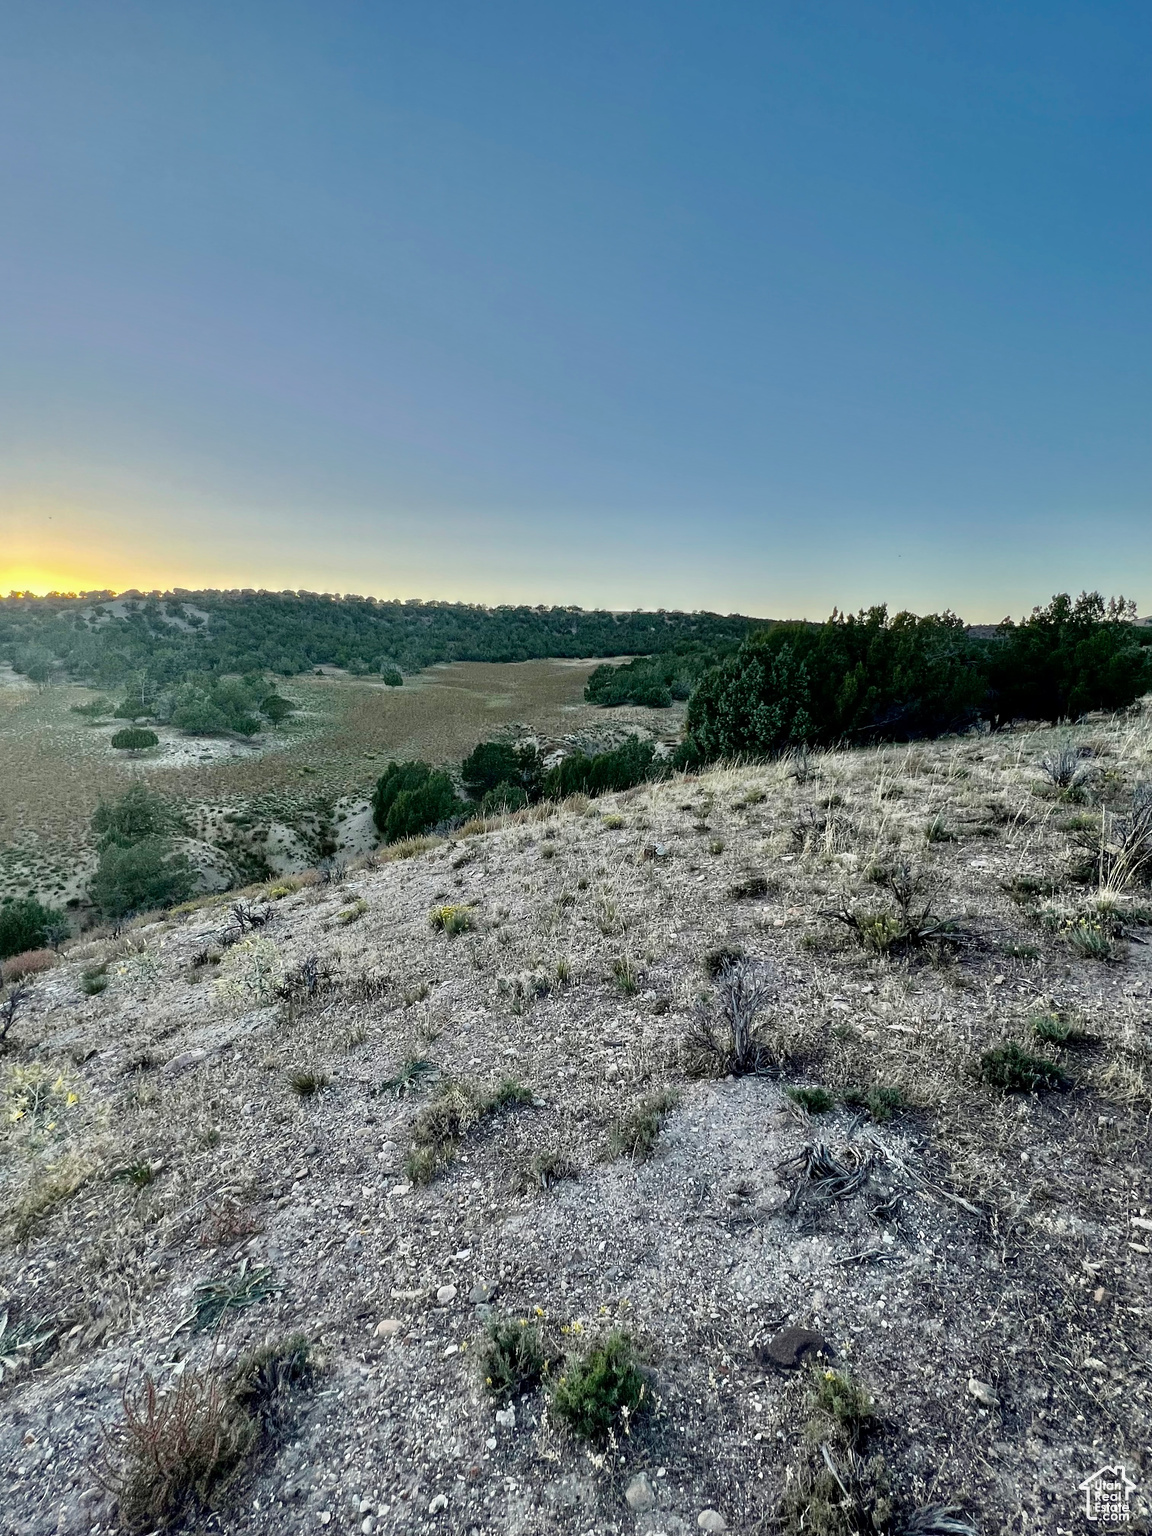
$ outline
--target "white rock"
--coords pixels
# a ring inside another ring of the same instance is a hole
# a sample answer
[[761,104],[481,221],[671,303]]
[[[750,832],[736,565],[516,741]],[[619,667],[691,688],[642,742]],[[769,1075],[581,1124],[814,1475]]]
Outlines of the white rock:
[[444,1306],[450,1305],[456,1298],[457,1294],[457,1287],[452,1284],[447,1284],[442,1286],[437,1290],[436,1297],[437,1305]]
[[373,1516],[370,1514],[365,1516],[361,1523],[361,1530],[364,1536],[369,1536],[375,1527],[375,1521]]
[[442,1493],[433,1497],[428,1507],[428,1514],[435,1515],[445,1510],[448,1506],[448,1497]]
[[374,1514],[375,1510],[372,1502],[366,1498],[360,1500],[359,1507],[359,1512],[362,1516],[366,1514]]
[[968,1393],[982,1405],[990,1408],[998,1406],[999,1399],[993,1388],[987,1383],[973,1376],[968,1379],[967,1386]]
[[631,1479],[625,1492],[625,1499],[630,1508],[637,1512],[649,1510],[655,1505],[655,1494],[648,1476],[642,1472]]
[[390,1338],[396,1336],[403,1328],[402,1320],[387,1318],[378,1322],[374,1330],[374,1338]]
[[498,1426],[508,1429],[515,1429],[516,1425],[516,1416],[515,1407],[511,1405],[507,1408],[502,1410],[497,1410],[495,1414],[495,1421]]
[[709,1508],[700,1512],[697,1518],[697,1525],[701,1530],[711,1533],[719,1533],[727,1530],[727,1522],[721,1513],[714,1509]]

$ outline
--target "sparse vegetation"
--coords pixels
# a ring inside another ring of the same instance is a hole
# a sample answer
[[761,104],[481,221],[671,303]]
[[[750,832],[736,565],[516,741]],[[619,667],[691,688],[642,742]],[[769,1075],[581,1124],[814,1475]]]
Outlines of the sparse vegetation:
[[687,1069],[695,1075],[762,1074],[775,1070],[780,1065],[778,1056],[763,1035],[758,1022],[760,1015],[774,995],[774,983],[766,967],[743,959],[734,959],[721,966],[716,973],[715,999],[712,1005],[701,1000],[696,1007],[691,1025],[685,1035],[682,1052]]
[[429,914],[429,924],[435,930],[443,932],[447,937],[453,937],[468,931],[472,926],[472,912],[468,906],[460,904],[445,904],[432,908]]
[[654,1154],[665,1119],[680,1102],[680,1094],[674,1089],[664,1089],[643,1098],[628,1111],[614,1120],[609,1131],[609,1146],[612,1157],[626,1157],[635,1162],[644,1162]]

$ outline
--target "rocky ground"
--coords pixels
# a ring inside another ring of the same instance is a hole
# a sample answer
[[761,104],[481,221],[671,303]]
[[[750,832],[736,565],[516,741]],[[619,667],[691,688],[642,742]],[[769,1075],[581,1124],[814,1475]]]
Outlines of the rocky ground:
[[[908,1529],[925,1507],[949,1506],[961,1531],[1060,1532],[1082,1528],[1082,1481],[1103,1465],[1126,1466],[1138,1529],[1152,1485],[1150,1357],[1152,988],[1146,888],[1137,880],[1115,896],[1073,878],[1105,814],[1106,839],[1152,768],[1152,732],[1146,717],[1079,728],[1081,783],[1055,789],[1039,762],[1066,738],[1028,732],[729,769],[466,829],[445,840],[378,852],[328,883],[289,879],[248,892],[237,916],[223,897],[69,950],[18,999],[0,1072],[4,1102],[0,1529],[17,1533],[110,1531],[123,1523],[124,1422],[153,1382],[161,1409],[223,1380],[256,1345],[300,1333],[311,1345],[314,1373],[283,1394],[280,1418],[205,1506],[184,1507],[189,1529],[232,1531],[638,1532]],[[570,1364],[614,1329],[635,1339],[653,1407],[600,1446],[575,1440],[540,1390],[497,1404],[477,1363],[488,1324],[526,1318]],[[834,1525],[803,1515],[813,1382],[826,1368],[854,1381],[872,1398],[874,1420],[853,1457],[836,1452],[847,1497]],[[760,1072],[707,1074],[684,1038],[724,1007],[723,950],[744,953],[769,992],[759,1015]],[[488,1093],[507,1079],[529,1091],[463,1128],[453,1158],[423,1185],[409,1163],[417,1117],[453,1083]],[[1064,1089],[1006,1093],[986,1079],[982,1056],[1009,1041],[1059,1066]],[[909,866],[923,943],[865,944],[899,914],[882,872]],[[802,1170],[821,1146],[854,1178],[840,1199]],[[196,1328],[210,1282],[233,1300],[213,1326]],[[825,1350],[794,1365],[798,1326]],[[461,915],[438,932],[428,915],[446,903]]]

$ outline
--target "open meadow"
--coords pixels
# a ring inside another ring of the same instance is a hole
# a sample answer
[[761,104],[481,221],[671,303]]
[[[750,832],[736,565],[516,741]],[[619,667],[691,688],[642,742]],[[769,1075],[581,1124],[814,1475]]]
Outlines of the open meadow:
[[[110,739],[124,721],[91,724],[71,709],[98,696],[86,688],[61,684],[39,690],[5,669],[0,689],[0,896],[31,894],[57,904],[78,898],[96,860],[87,829],[97,803],[117,798],[137,776],[178,801],[197,833],[217,837],[224,816],[241,816],[246,841],[267,842],[266,829],[274,823],[285,830],[280,839],[288,867],[345,844],[340,832],[351,818],[362,833],[365,800],[387,760],[417,758],[455,766],[481,740],[509,735],[535,737],[543,745],[616,741],[628,729],[666,741],[677,739],[684,711],[628,707],[607,712],[583,703],[583,688],[596,659],[490,663],[462,662],[433,666],[394,689],[325,668],[323,675],[301,674],[280,688],[298,709],[281,727],[251,739],[189,736],[159,725],[160,746],[135,758],[112,749]],[[292,846],[292,832],[305,838],[299,849]]]

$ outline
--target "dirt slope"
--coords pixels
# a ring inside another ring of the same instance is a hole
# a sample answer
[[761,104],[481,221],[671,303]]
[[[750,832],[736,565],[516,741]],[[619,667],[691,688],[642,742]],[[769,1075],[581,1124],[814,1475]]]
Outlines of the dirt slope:
[[[1149,770],[1149,729],[1141,722],[1083,728],[1085,787],[1061,798],[1037,770],[1051,734],[968,740],[712,773],[523,819],[350,871],[342,882],[250,893],[261,926],[240,933],[224,902],[74,949],[32,981],[5,1058],[3,1283],[12,1331],[45,1319],[46,1344],[18,1352],[0,1387],[0,1530],[50,1533],[117,1529],[105,1431],[113,1431],[147,1372],[172,1398],[181,1379],[227,1368],[262,1340],[304,1333],[319,1367],[208,1511],[187,1512],[191,1529],[236,1531],[679,1532],[703,1528],[766,1531],[806,1465],[811,1371],[778,1369],[763,1347],[791,1324],[822,1335],[829,1367],[852,1376],[874,1399],[876,1422],[848,1476],[884,1493],[873,1519],[896,1532],[923,1506],[955,1505],[983,1532],[1079,1529],[1082,1479],[1119,1461],[1137,1485],[1136,1516],[1152,1482],[1148,1361],[1152,979],[1137,887],[1106,907],[1068,875],[1097,800],[1122,809]],[[585,1448],[534,1390],[497,1415],[476,1363],[487,1320],[532,1318],[570,1362],[615,1327],[635,1337],[656,1406],[606,1446]],[[713,1016],[720,1000],[704,959],[722,946],[743,951],[770,974],[761,1076],[693,1077],[682,1043],[698,1007]],[[462,1131],[454,1158],[425,1186],[406,1174],[416,1118],[453,1082],[489,1092],[509,1078],[532,1091]],[[832,913],[894,911],[879,874],[908,860],[952,936],[870,953]],[[980,1079],[981,1054],[1009,1040],[1056,1062],[1067,1090],[1005,1095]],[[266,1267],[249,1305],[196,1332],[197,1283],[227,1278],[239,1290]],[[844,1199],[823,1199],[792,1160],[821,1143],[859,1180]],[[676,1090],[648,1159],[620,1155],[619,1124]],[[823,1084],[836,1107],[809,1115],[785,1090]],[[435,931],[428,912],[445,902],[468,910],[464,932]],[[432,1063],[407,1094],[386,1085],[415,1059]],[[1036,1040],[1042,1018],[1072,1030],[1066,1043]],[[1112,958],[1087,956],[1085,919]]]

